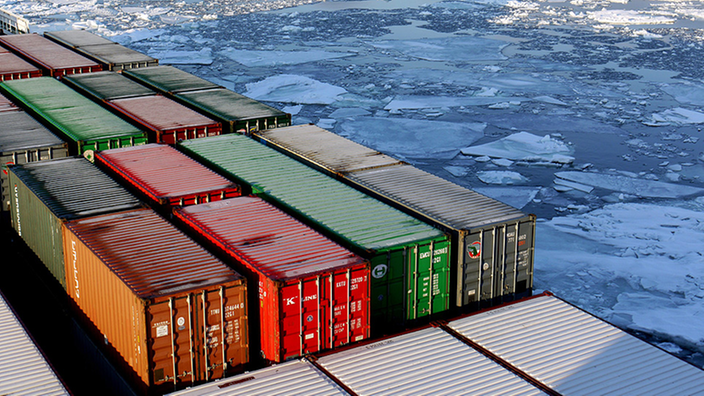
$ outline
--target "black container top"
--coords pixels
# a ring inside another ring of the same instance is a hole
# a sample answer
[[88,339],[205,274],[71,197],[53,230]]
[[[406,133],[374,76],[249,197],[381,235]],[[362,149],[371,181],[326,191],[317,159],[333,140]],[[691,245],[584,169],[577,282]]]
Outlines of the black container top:
[[28,187],[58,218],[68,220],[87,217],[100,214],[143,207],[142,203],[133,195],[90,162],[83,158],[69,158],[57,160],[40,162],[9,166],[10,171]]
[[116,44],[115,42],[84,30],[66,30],[64,31],[60,31],[44,32],[44,37],[68,47],[75,48],[87,45],[106,44]]
[[165,93],[178,93],[204,89],[221,88],[220,86],[194,75],[171,66],[155,66],[150,67],[134,69],[122,72],[127,76],[136,80],[158,91]]
[[99,62],[110,66],[131,63],[137,63],[142,62],[150,64],[158,62],[157,60],[147,55],[118,44],[102,44],[81,46],[76,50],[86,56]]
[[76,74],[67,76],[62,79],[67,85],[88,96],[98,100],[110,100],[122,98],[156,95],[155,91],[116,72],[104,71],[92,73]]
[[9,112],[0,112],[0,153],[5,153],[39,148],[65,145],[65,143],[37,121],[26,113],[22,111],[13,111]]

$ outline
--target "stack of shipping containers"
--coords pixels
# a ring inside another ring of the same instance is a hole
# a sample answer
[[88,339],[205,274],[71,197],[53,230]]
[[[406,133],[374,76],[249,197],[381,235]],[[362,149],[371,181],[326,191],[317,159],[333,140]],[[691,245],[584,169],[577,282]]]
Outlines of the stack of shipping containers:
[[353,189],[319,172],[258,143],[243,135],[233,134],[180,142],[178,147],[189,155],[212,167],[217,171],[247,185],[254,193],[273,203],[369,261],[371,265],[371,334],[382,334],[404,326],[406,322],[439,314],[449,309],[449,254],[450,246],[449,237],[441,231],[430,226]]
[[101,65],[81,55],[43,37],[34,33],[32,34],[10,35],[4,36],[0,35],[0,45],[8,49],[43,70],[43,75],[59,78],[69,74],[94,72],[102,70]]
[[66,77],[65,81],[68,85],[97,102],[103,104],[141,128],[150,132],[150,142],[174,144],[180,140],[217,135],[221,134],[222,128],[221,124],[153,91],[149,94],[145,94],[149,89],[117,73],[111,72],[95,73]]
[[313,125],[303,125],[256,132],[252,135],[260,141],[285,153],[292,157],[337,177],[349,184],[449,233],[453,242],[452,261],[455,266],[453,279],[455,302],[458,307],[475,308],[480,305],[494,304],[530,295],[533,281],[533,261],[535,216],[526,214],[510,206],[460,186]]
[[39,77],[43,75],[42,70],[22,59],[8,50],[0,47],[0,81],[11,80],[23,78]]
[[144,67],[154,66],[158,65],[158,60],[134,50],[130,49],[119,44],[84,30],[65,30],[63,31],[44,32],[44,37],[76,52],[92,60],[101,64],[103,70],[107,70],[116,71]]
[[291,125],[291,115],[252,99],[241,95],[171,66],[160,66],[126,71],[125,75],[136,80],[173,99],[205,115],[221,122],[225,133],[240,132],[248,132]]
[[0,93],[0,113],[8,111],[16,111],[20,109],[8,98]]
[[73,155],[80,155],[89,150],[96,150],[145,144],[148,140],[147,133],[142,131],[50,76],[28,79],[0,82],[0,91],[8,97],[25,108],[62,138],[69,143],[69,152]]

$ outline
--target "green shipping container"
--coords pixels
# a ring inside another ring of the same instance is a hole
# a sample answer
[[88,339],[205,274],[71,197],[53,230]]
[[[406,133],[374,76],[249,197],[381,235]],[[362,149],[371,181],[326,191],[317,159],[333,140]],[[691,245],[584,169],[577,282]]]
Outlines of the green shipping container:
[[142,207],[142,203],[133,195],[88,161],[82,158],[68,158],[48,161],[9,166],[10,216],[13,228],[45,265],[62,286],[66,288],[63,248],[62,225],[66,221],[114,212]]
[[133,146],[147,143],[147,133],[138,129],[102,107],[52,77],[39,77],[39,78],[16,80],[0,83],[0,91],[7,96],[24,107],[45,123],[49,127],[61,135],[70,145],[69,150],[72,155],[80,155],[89,150],[103,150],[113,148]]
[[188,154],[228,176],[251,188],[251,192],[269,200],[371,262],[371,330],[375,336],[393,331],[413,320],[430,317],[449,309],[450,284],[449,237],[441,231],[409,216],[243,135],[235,134],[180,142],[179,147]]

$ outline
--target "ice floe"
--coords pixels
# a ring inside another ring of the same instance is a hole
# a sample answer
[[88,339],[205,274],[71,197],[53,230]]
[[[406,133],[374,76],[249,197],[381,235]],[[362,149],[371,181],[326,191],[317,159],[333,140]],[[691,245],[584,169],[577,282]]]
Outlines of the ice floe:
[[563,164],[567,164],[574,161],[574,157],[571,156],[573,149],[568,145],[563,142],[548,135],[542,136],[535,135],[527,132],[519,132],[493,142],[481,145],[466,147],[461,150],[462,154],[476,156],[488,156],[494,158],[503,158],[517,161],[540,162],[551,162]]
[[676,198],[704,193],[704,189],[684,185],[619,175],[590,172],[565,171],[555,173],[556,177],[573,182],[589,186],[625,193],[640,197],[657,198]]
[[370,41],[368,44],[379,50],[392,51],[419,59],[442,62],[503,60],[507,58],[500,51],[509,44],[501,40],[488,39],[472,36],[464,36],[462,37],[423,39],[410,41],[404,40]]
[[266,78],[258,82],[250,83],[246,84],[247,91],[243,94],[257,100],[263,100],[277,102],[303,104],[330,104],[336,101],[339,96],[347,92],[344,88],[321,82],[308,77],[297,75],[289,75],[283,74]]
[[518,172],[512,171],[481,171],[477,173],[477,177],[483,182],[487,184],[505,185],[523,184],[529,180]]
[[284,65],[293,65],[324,60],[346,57],[353,55],[349,53],[339,53],[321,50],[299,51],[276,51],[274,50],[268,51],[243,50],[227,47],[220,51],[220,54],[234,61],[249,67],[271,66]]

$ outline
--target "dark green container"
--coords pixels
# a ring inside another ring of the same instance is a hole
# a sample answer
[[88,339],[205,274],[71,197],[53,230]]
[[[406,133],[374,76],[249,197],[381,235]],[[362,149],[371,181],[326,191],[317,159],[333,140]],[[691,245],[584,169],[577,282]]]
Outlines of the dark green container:
[[302,221],[323,232],[329,237],[371,261],[371,320],[372,332],[377,335],[396,330],[410,321],[445,312],[450,306],[450,238],[441,231],[409,216],[243,135],[232,134],[180,142],[180,149],[222,173],[250,187],[252,192],[287,210]]
[[159,66],[128,71],[124,71],[125,75],[161,93],[168,95],[173,99],[193,109],[222,123],[224,133],[231,133],[236,132],[245,133],[291,125],[291,115],[255,100],[226,89],[194,75],[170,66]]
[[61,284],[65,288],[65,274],[63,250],[62,224],[66,221],[114,212],[142,207],[140,201],[90,162],[82,158],[68,158],[20,165],[9,166],[10,216],[13,228]]
[[0,83],[0,91],[40,119],[69,143],[69,150],[72,155],[80,155],[89,150],[100,150],[144,144],[148,142],[147,133],[138,129],[102,107],[52,77],[39,77],[37,78],[8,81]]
[[70,87],[82,94],[97,101],[103,101],[133,97],[149,96],[157,94],[155,91],[118,73],[109,71],[103,71],[99,72],[69,75],[62,78],[63,82]]

